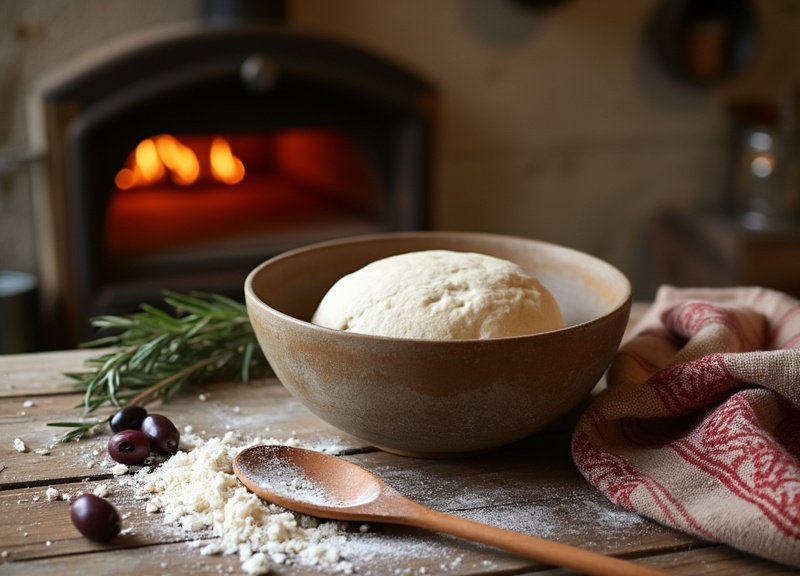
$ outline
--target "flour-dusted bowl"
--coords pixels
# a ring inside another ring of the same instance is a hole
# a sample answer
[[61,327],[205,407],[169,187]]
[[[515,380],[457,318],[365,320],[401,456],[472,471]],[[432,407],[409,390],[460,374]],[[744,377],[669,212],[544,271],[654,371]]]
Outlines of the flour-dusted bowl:
[[[315,414],[336,427],[379,448],[404,455],[443,458],[476,454],[519,440],[538,431],[580,403],[587,396],[611,362],[623,336],[631,306],[631,288],[628,279],[609,263],[575,250],[530,239],[489,234],[450,232],[409,232],[354,237],[315,244],[278,255],[252,270],[245,283],[245,296],[250,319],[264,353],[282,384]],[[540,281],[555,296],[565,320],[564,329],[506,338],[458,340],[432,340],[387,338],[323,328],[309,322],[322,298],[336,281],[374,261],[396,254],[435,249],[483,253],[515,262]]]

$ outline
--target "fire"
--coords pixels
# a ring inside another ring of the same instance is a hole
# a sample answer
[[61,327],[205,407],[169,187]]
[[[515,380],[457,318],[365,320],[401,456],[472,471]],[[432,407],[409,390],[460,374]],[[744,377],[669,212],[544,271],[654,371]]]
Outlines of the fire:
[[210,152],[210,164],[212,174],[216,180],[228,184],[235,184],[239,182],[244,178],[245,170],[243,162],[233,155],[229,143],[223,137],[215,137],[212,141]]
[[160,161],[170,172],[171,179],[178,185],[190,185],[196,181],[200,173],[200,165],[196,155],[189,147],[183,145],[174,137],[167,135],[163,135],[155,138],[155,148],[157,152],[157,157],[149,157],[148,160],[155,163]]
[[136,147],[123,168],[115,176],[115,185],[122,190],[148,186],[162,181],[168,177],[175,184],[181,186],[193,185],[204,174],[208,174],[216,181],[230,185],[239,183],[245,176],[245,168],[243,162],[234,155],[227,140],[221,137],[213,138],[208,155],[207,164],[203,167],[197,152],[171,135],[159,135],[142,141]]

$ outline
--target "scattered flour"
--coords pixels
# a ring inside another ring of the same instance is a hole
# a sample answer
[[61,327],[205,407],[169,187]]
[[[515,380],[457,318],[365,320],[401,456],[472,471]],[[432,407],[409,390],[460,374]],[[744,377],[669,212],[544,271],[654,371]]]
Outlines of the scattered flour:
[[324,522],[265,503],[239,483],[231,468],[231,460],[244,447],[254,444],[292,443],[258,438],[249,440],[234,432],[228,432],[221,438],[216,437],[205,439],[192,435],[182,440],[182,447],[192,447],[187,451],[180,451],[157,467],[140,469],[137,473],[118,478],[119,483],[132,486],[136,499],[146,500],[145,508],[148,513],[161,513],[165,524],[179,527],[189,533],[208,531],[217,538],[211,543],[196,541],[202,555],[238,555],[242,569],[249,574],[265,574],[272,564],[299,565],[325,567],[327,571],[349,574],[354,571],[353,564],[341,556],[340,549],[347,539],[346,524],[334,522]]

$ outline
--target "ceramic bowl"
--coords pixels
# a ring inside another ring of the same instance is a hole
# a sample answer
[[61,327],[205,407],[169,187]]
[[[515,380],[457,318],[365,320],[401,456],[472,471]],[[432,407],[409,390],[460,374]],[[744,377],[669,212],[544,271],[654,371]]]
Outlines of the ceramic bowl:
[[[477,454],[519,440],[537,432],[580,403],[603,375],[621,342],[631,307],[631,288],[628,279],[614,267],[598,258],[564,247],[529,239],[480,233],[410,232],[355,237],[320,243],[286,252],[261,264],[250,273],[245,284],[246,305],[259,343],[280,382],[306,407],[333,426],[383,450],[409,456],[443,458]],[[479,252],[516,262],[548,288],[558,302],[566,323],[564,329],[515,337],[478,340],[428,340],[379,337],[329,329],[309,323],[322,297],[338,279],[376,260],[396,254],[429,249]]]

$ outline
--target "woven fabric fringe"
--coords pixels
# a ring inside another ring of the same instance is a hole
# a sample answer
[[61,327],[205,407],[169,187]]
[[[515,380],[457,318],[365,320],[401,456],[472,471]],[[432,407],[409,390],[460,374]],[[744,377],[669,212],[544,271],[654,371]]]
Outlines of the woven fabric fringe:
[[752,554],[800,568],[800,302],[782,293],[760,288],[684,289],[662,286],[653,305],[618,352],[608,372],[608,388],[600,393],[578,422],[572,440],[573,457],[582,474],[615,504],[671,527],[711,541],[720,542]]

